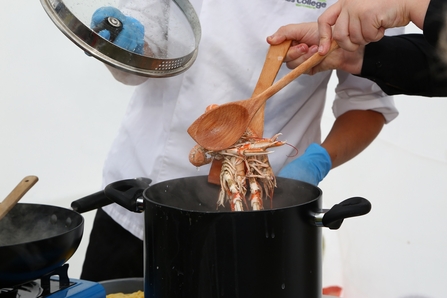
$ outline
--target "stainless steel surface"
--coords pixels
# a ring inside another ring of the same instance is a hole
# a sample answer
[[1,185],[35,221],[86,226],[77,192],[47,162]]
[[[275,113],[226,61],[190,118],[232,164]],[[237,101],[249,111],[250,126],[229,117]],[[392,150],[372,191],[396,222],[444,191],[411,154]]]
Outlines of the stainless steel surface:
[[[167,10],[162,11],[163,17],[160,26],[165,28],[167,32],[161,32],[145,25],[145,41],[149,46],[164,47],[159,51],[150,51],[140,55],[122,48],[103,38],[90,28],[91,17],[96,9],[106,6],[118,7],[118,0],[94,0],[90,1],[70,0],[40,0],[43,7],[53,22],[69,39],[91,56],[111,66],[121,70],[147,77],[170,77],[186,71],[196,59],[201,35],[200,23],[193,7],[187,0],[160,0],[161,6],[166,6]],[[140,17],[139,21],[144,23],[143,19],[148,19],[145,11],[137,11]],[[163,46],[155,44],[165,38]]]
[[324,227],[323,220],[323,218],[325,214],[329,209],[323,209],[322,212],[316,213],[314,214],[315,220],[315,225],[318,227]]
[[144,211],[144,199],[143,197],[139,197],[138,199],[137,197],[136,204],[136,210],[134,211],[139,212],[140,212],[140,213]]

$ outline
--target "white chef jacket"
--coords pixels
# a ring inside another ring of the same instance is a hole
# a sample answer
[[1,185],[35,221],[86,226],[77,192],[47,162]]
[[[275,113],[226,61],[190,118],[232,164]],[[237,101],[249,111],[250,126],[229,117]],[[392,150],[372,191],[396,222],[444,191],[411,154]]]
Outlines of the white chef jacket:
[[[190,69],[182,74],[168,78],[150,78],[136,88],[123,119],[121,127],[105,162],[103,185],[119,180],[140,177],[150,177],[154,183],[187,176],[208,175],[209,165],[198,169],[189,162],[188,155],[195,142],[186,131],[192,122],[202,114],[207,106],[214,103],[221,104],[231,101],[249,98],[259,77],[269,45],[265,38],[274,33],[280,26],[288,24],[315,21],[325,8],[323,4],[331,5],[335,0],[316,0],[307,4],[306,0],[265,0],[261,1],[247,0],[191,0],[200,20],[202,31],[198,57]],[[332,72],[328,71],[311,76],[302,75],[271,98],[266,104],[264,137],[270,137],[279,132],[283,134],[282,139],[293,145],[275,148],[275,152],[268,157],[276,174],[286,164],[303,153],[310,143],[321,143],[320,123],[326,99],[327,85]],[[374,110],[382,113],[388,123],[398,115],[392,97],[388,96],[373,82],[337,70],[339,81],[333,106],[333,112],[336,117],[350,110]],[[113,203],[104,209],[115,221],[142,240],[144,227],[142,214],[133,213]],[[283,66],[279,73],[278,78],[291,71]]]

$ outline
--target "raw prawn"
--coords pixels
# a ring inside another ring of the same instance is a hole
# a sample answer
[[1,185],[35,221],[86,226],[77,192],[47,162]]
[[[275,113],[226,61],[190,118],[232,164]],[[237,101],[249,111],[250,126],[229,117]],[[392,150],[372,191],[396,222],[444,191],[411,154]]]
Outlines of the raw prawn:
[[217,203],[218,207],[223,206],[225,202],[229,202],[232,211],[242,211],[249,208],[246,198],[247,191],[250,190],[249,202],[252,210],[263,210],[263,200],[266,198],[272,199],[274,190],[276,186],[276,179],[268,159],[268,154],[272,153],[269,148],[281,146],[287,142],[277,140],[281,134],[277,134],[271,138],[259,138],[248,128],[239,141],[229,148],[217,152],[207,150],[197,144],[190,152],[189,159],[192,164],[198,167],[210,163],[213,159],[222,160],[222,166],[220,176],[221,189]]

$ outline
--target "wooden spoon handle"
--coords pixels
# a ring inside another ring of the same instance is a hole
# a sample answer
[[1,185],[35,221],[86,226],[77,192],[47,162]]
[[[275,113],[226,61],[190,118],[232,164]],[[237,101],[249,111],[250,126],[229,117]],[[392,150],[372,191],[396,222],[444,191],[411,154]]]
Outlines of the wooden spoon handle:
[[[291,44],[292,40],[287,40],[282,43],[277,45],[270,45],[263,67],[255,88],[252,94],[252,98],[265,90],[273,84],[289,48]],[[264,121],[264,112],[265,102],[258,110],[250,123],[249,128],[259,137],[263,137]]]
[[34,176],[27,176],[19,183],[3,201],[0,205],[0,219],[2,219],[15,205],[32,186],[38,181],[38,177]]
[[328,55],[334,50],[338,48],[338,44],[333,40],[330,49],[326,55],[321,55],[318,53],[313,54],[312,56],[290,72],[283,77],[270,87],[268,88],[257,96],[257,100],[251,100],[250,103],[251,107],[245,107],[249,110],[257,110],[271,97],[299,76],[318,64]]

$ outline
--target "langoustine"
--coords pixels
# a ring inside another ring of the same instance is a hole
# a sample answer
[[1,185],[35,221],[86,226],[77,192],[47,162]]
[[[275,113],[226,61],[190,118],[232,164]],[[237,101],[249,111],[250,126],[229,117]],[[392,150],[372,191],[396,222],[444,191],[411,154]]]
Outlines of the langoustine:
[[219,152],[207,150],[199,145],[194,146],[189,155],[189,160],[193,165],[198,167],[210,163],[213,159],[222,160],[222,166],[220,176],[221,189],[217,203],[217,207],[222,206],[228,201],[232,211],[242,211],[249,208],[246,196],[249,188],[250,191],[249,201],[252,210],[263,210],[263,200],[267,198],[272,199],[274,190],[276,186],[276,179],[268,159],[268,154],[272,153],[269,148],[281,146],[287,142],[277,140],[281,134],[277,134],[270,138],[259,138],[248,128],[243,136],[232,146]]

